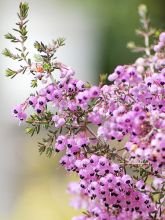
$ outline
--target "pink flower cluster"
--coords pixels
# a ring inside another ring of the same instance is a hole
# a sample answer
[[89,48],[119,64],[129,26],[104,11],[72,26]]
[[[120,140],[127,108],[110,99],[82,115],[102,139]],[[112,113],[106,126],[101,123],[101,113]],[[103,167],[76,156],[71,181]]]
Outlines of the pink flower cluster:
[[[65,119],[71,111],[72,115],[80,106],[82,110],[87,110],[88,106],[88,103],[92,100],[96,98],[98,98],[99,92],[99,87],[95,86],[88,89],[85,88],[85,83],[72,77],[70,76],[72,76],[74,72],[70,68],[66,67],[65,68],[61,68],[61,80],[57,82],[52,83],[48,85],[37,93],[37,95],[32,95],[27,99],[25,103],[21,104],[20,106],[16,106],[13,110],[14,116],[20,118],[18,119],[22,120],[26,119],[26,115],[25,111],[30,105],[34,109],[37,114],[42,114],[46,109],[48,103],[52,104],[54,108],[58,108],[59,112],[57,116],[57,114],[52,117],[52,120],[55,122],[56,126],[64,125]],[[21,117],[23,113],[24,117]],[[65,70],[65,75],[64,73]]]
[[[160,212],[159,207],[154,204],[152,194],[153,189],[145,184],[142,178],[134,179],[126,173],[124,167],[110,159],[111,145],[111,140],[122,141],[125,150],[122,154],[118,155],[116,146],[115,153],[121,161],[128,165],[134,162],[137,164],[145,163],[150,169],[150,173],[151,179],[159,174],[154,181],[163,187],[163,179],[165,164],[165,57],[163,53],[165,49],[165,32],[160,35],[160,42],[153,48],[156,52],[151,59],[145,58],[140,58],[132,65],[117,66],[113,73],[109,75],[108,80],[110,81],[109,85],[92,86],[74,78],[74,71],[69,67],[62,64],[58,64],[60,71],[60,80],[48,84],[35,94],[31,95],[24,103],[14,108],[13,112],[14,116],[24,121],[27,117],[26,109],[31,106],[38,116],[43,116],[51,104],[53,106],[51,122],[54,124],[54,128],[60,130],[55,141],[54,148],[54,152],[59,152],[63,151],[65,155],[61,158],[60,163],[69,171],[77,172],[80,178],[80,183],[70,185],[69,190],[76,195],[76,206],[80,208],[85,206],[87,210],[86,215],[73,218],[75,220],[96,220],[143,219],[145,220],[154,219],[154,216]],[[159,219],[165,219],[164,215]]]
[[61,162],[65,167],[70,169],[70,161],[72,161],[72,165],[75,164],[72,168],[72,170],[76,171],[81,179],[80,183],[70,184],[68,189],[71,193],[75,195],[76,199],[72,205],[79,208],[84,208],[84,203],[87,210],[87,216],[81,217],[73,218],[74,220],[85,219],[105,220],[114,219],[119,219],[123,216],[122,220],[128,218],[131,219],[138,219],[142,218],[147,220],[151,217],[155,210],[154,205],[148,195],[147,195],[139,191],[145,191],[146,189],[145,183],[142,181],[137,181],[135,186],[133,179],[129,175],[124,173],[123,169],[116,163],[111,163],[106,157],[102,156],[98,156],[93,154],[91,157],[82,159],[75,159],[70,157],[66,158],[62,158]]
[[[164,149],[165,143],[164,135],[165,125],[165,74],[164,69],[159,72],[161,73],[144,72],[145,76],[139,74],[136,67],[119,66],[115,69],[114,73],[109,76],[109,79],[115,83],[111,86],[103,86],[101,90],[103,91],[102,98],[105,112],[100,114],[104,117],[104,121],[98,129],[98,135],[108,140],[112,139],[116,139],[119,141],[123,140],[125,136],[129,137],[129,141],[125,145],[126,149],[129,151],[131,156],[144,160],[148,160],[153,166],[154,170],[159,170],[165,166],[165,153]],[[153,144],[156,140],[159,135],[159,143]],[[98,107],[98,113],[101,111]]]

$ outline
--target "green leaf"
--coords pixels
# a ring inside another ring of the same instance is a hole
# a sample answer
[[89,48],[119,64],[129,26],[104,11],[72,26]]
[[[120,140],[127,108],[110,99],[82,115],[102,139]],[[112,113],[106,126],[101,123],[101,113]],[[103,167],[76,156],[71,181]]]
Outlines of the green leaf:
[[64,46],[65,44],[65,39],[63,38],[58,38],[56,41],[59,46]]
[[43,59],[41,55],[37,54],[35,54],[34,57],[35,61],[38,62],[43,62]]
[[15,55],[8,49],[6,47],[2,53],[3,55],[10,58],[14,60],[19,59],[20,59],[20,57],[17,53],[17,55]]
[[10,33],[9,33],[5,35],[5,38],[9,40],[11,40],[11,42],[16,43],[20,41],[15,37],[15,36]]
[[31,59],[28,59],[28,63],[30,67],[31,65]]
[[41,143],[39,143],[39,151],[40,155],[46,150],[46,146]]
[[13,78],[17,73],[17,71],[13,70],[8,68],[6,71],[6,76],[8,77],[12,77]]
[[39,42],[37,41],[35,41],[34,46],[37,50],[40,50],[41,48],[41,46]]
[[100,73],[99,80],[99,81],[102,85],[106,82],[108,74],[106,73],[102,73],[101,75]]
[[6,48],[5,48],[3,52],[2,53],[3,55],[8,57],[12,57],[12,54],[10,50]]
[[28,126],[25,130],[26,133],[31,135],[32,137],[35,131],[35,128],[29,127]]
[[53,147],[48,147],[46,150],[46,155],[50,158],[53,152]]
[[26,28],[26,26],[22,26],[20,29],[20,33],[22,36],[26,36],[28,32]]
[[25,19],[26,19],[27,15],[28,17],[28,12],[29,8],[28,3],[24,2],[25,3],[20,3],[19,7],[20,11],[18,15],[20,17],[18,18]]
[[46,52],[47,46],[45,45],[43,44],[45,43],[41,42],[40,43],[37,41],[35,41],[34,46],[39,52]]
[[37,80],[32,80],[31,83],[31,87],[33,88],[37,87]]
[[40,131],[40,125],[38,125],[37,127],[36,125],[36,131],[38,135]]
[[51,70],[51,64],[47,63],[44,63],[43,66],[44,70],[49,71]]

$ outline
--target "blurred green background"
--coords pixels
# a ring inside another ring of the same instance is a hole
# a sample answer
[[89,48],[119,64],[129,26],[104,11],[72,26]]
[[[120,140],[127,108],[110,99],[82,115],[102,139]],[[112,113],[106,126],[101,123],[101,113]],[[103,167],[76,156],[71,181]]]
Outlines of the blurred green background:
[[[54,38],[61,36],[67,38],[66,47],[62,49],[58,53],[59,60],[71,66],[76,70],[78,78],[92,82],[97,82],[99,73],[111,73],[116,65],[130,63],[138,56],[135,54],[131,54],[126,47],[127,42],[133,40],[138,41],[134,34],[134,30],[138,27],[138,21],[137,8],[139,4],[144,3],[148,6],[153,26],[164,29],[165,25],[165,15],[164,11],[165,5],[165,0],[101,0],[103,1],[95,0],[29,0],[30,7],[29,42],[30,52],[34,52],[32,45],[35,40],[43,40],[45,43]],[[58,163],[58,158],[53,158],[49,159],[44,156],[39,156],[37,149],[37,141],[39,137],[31,138],[25,135],[23,131],[24,125],[18,126],[18,122],[11,117],[11,110],[12,106],[23,101],[31,91],[29,76],[17,77],[12,80],[6,79],[4,76],[5,67],[16,65],[0,55],[0,97],[1,101],[0,108],[0,120],[1,124],[0,131],[0,219],[5,220],[69,220],[74,215],[78,213],[69,206],[69,197],[66,192],[67,182],[76,178],[70,175],[67,175]],[[12,29],[16,20],[16,13],[20,1],[16,0],[0,0],[0,51],[6,47],[11,47],[9,43],[5,41],[3,36]]]

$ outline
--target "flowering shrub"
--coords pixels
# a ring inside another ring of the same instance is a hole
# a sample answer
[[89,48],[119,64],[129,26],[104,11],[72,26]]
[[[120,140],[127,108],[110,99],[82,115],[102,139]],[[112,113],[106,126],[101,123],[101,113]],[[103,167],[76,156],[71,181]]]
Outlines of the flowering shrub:
[[[4,37],[22,46],[16,48],[16,55],[6,48],[2,54],[8,57],[21,62],[19,70],[7,69],[6,75],[12,78],[19,74],[27,72],[33,76],[31,87],[43,86],[32,94],[21,104],[14,107],[13,115],[21,121],[25,121],[28,125],[25,131],[31,135],[39,133],[40,128],[44,128],[48,134],[39,144],[39,153],[45,152],[49,156],[63,152],[60,162],[68,172],[76,172],[80,179],[78,183],[69,183],[68,190],[75,197],[71,204],[77,208],[82,208],[86,210],[82,216],[74,217],[73,220],[119,220],[130,219],[134,220],[165,219],[165,134],[165,32],[159,33],[150,27],[146,6],[139,5],[139,13],[141,24],[141,28],[137,30],[138,34],[144,38],[144,46],[137,46],[133,43],[127,44],[134,52],[143,52],[143,55],[130,65],[117,66],[112,74],[108,75],[108,82],[105,75],[101,75],[99,85],[92,85],[75,78],[73,69],[57,61],[55,55],[58,48],[64,45],[64,39],[60,38],[48,45],[36,41],[34,45],[38,52],[34,60],[30,59],[25,45],[27,38],[27,25],[28,3],[21,3],[18,15],[19,21],[15,30],[19,36],[17,37],[9,33]],[[59,81],[54,76],[55,71],[59,71]],[[26,113],[29,108],[33,110],[32,114]],[[150,38],[155,44],[150,44]]]

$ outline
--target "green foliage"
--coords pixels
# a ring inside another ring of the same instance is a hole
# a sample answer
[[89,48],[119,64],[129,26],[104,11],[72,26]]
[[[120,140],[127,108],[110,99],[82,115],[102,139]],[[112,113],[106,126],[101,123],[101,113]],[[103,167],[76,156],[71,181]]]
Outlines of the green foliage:
[[44,128],[48,131],[47,136],[47,138],[43,138],[42,140],[43,141],[38,143],[39,149],[40,154],[44,153],[44,151],[49,158],[52,154],[53,152],[53,143],[56,138],[56,134],[61,131],[58,130],[58,129],[54,131],[47,129],[51,129],[52,125],[54,124],[52,121],[52,114],[50,111],[46,111],[41,115],[40,116],[36,114],[31,115],[26,121],[29,125],[25,130],[26,133],[32,136],[36,133],[37,135],[40,131],[41,127]]
[[41,55],[39,54],[35,54],[34,57],[35,62],[43,62],[43,59]]
[[34,46],[39,52],[45,52],[46,53],[47,46],[45,45],[43,44],[45,43],[41,42],[40,43],[37,41],[35,41]]
[[11,77],[11,78],[15,77],[15,76],[17,73],[17,71],[13,70],[8,68],[6,71],[6,75],[7,77]]
[[45,44],[42,42],[35,41],[34,46],[37,50],[40,53],[35,55],[35,60],[39,61],[37,62],[42,62],[42,65],[45,71],[50,74],[56,69],[59,68],[55,66],[53,61],[57,58],[54,56],[58,48],[65,45],[65,39],[63,38],[58,38],[57,40],[53,40],[51,44],[49,46]]
[[43,138],[42,140],[43,141],[38,143],[40,155],[41,154],[45,152],[45,154],[49,157],[51,157],[52,154],[54,149],[53,144],[56,138],[56,135],[58,131],[57,131],[54,132],[50,130],[47,135],[47,138]]
[[[19,12],[17,13],[19,20],[16,24],[16,28],[12,28],[16,35],[12,33],[5,34],[5,38],[13,43],[19,45],[15,47],[16,53],[11,52],[8,48],[5,48],[3,52],[2,53],[3,55],[17,61],[23,62],[25,62],[20,64],[20,68],[17,70],[6,69],[6,76],[13,78],[14,77],[19,73],[24,74],[28,69],[33,75],[34,73],[35,72],[30,69],[32,61],[31,60],[28,56],[29,53],[26,48],[25,43],[28,37],[27,35],[28,35],[27,25],[28,20],[27,20],[29,8],[28,3],[24,2],[26,3],[20,3],[19,8]],[[63,38],[58,38],[57,40],[53,40],[50,46],[47,45],[42,42],[35,41],[34,46],[37,50],[39,53],[34,56],[34,60],[38,63],[38,62],[42,64],[44,71],[50,74],[56,69],[58,68],[58,67],[54,65],[54,64],[53,60],[57,58],[53,56],[58,48],[65,45],[65,39]],[[31,86],[32,88],[37,87],[37,80],[35,79],[31,81]]]
[[38,83],[37,85],[37,80],[32,80],[31,83],[31,87],[33,88],[37,87]]
[[[11,52],[8,48],[5,48],[2,53],[5,56],[10,58],[14,60],[21,61],[20,68],[16,70],[13,70],[9,68],[6,71],[6,76],[13,78],[20,73],[24,74],[28,69],[32,74],[36,74],[30,68],[32,61],[28,58],[28,54],[27,49],[25,45],[27,38],[28,33],[26,25],[28,21],[27,19],[29,7],[27,3],[20,3],[19,8],[18,16],[19,20],[16,24],[16,28],[12,28],[15,34],[11,33],[5,34],[5,38],[18,46],[15,47],[16,53]],[[52,118],[52,114],[50,111],[46,111],[39,115],[35,114],[31,115],[26,121],[28,126],[25,130],[26,133],[32,136],[40,132],[41,128],[45,128],[48,132],[48,138],[42,140],[42,143],[39,143],[39,152],[41,153],[45,152],[47,156],[51,156],[53,149],[52,144],[54,139],[57,132],[61,132],[61,130],[58,131],[58,129],[54,131],[47,130],[53,126]],[[34,56],[35,63],[40,63],[42,66],[44,71],[50,74],[54,71],[55,68],[58,68],[58,66],[54,66],[54,59],[57,59],[53,56],[58,48],[65,45],[65,41],[64,38],[58,38],[57,40],[53,40],[51,44],[47,45],[42,42],[35,41],[34,46],[39,53]],[[31,82],[31,87],[34,88],[38,86],[38,81],[34,78]]]
[[53,43],[57,48],[65,45],[65,38],[59,38],[55,41],[53,41]]
[[10,33],[9,33],[5,35],[5,38],[11,41],[11,42],[16,43],[20,42],[18,38],[12,34]]
[[3,55],[10,58],[14,60],[20,60],[21,58],[17,53],[16,55],[12,53],[9,49],[5,48],[3,52],[2,53]]
[[18,37],[15,35],[11,33],[6,34],[5,37],[6,39],[12,41],[10,42],[15,43],[19,45],[20,46],[16,47],[15,48],[18,53],[19,54],[12,53],[9,49],[5,48],[5,50],[1,53],[5,56],[10,58],[14,60],[22,61],[26,61],[25,62],[27,66],[20,65],[20,68],[17,70],[6,69],[6,76],[13,78],[14,77],[19,73],[20,73],[24,74],[27,69],[27,67],[31,62],[31,60],[27,58],[28,54],[27,50],[24,44],[27,39],[27,32],[28,34],[26,23],[28,22],[26,19],[28,15],[28,13],[29,7],[27,3],[20,3],[19,8],[18,16],[19,20],[16,24],[17,28],[13,28],[13,31],[17,33],[19,35]]
[[99,79],[100,85],[102,85],[106,84],[107,80],[108,73],[107,75],[107,73],[103,73],[99,75]]
[[52,72],[51,71],[52,68],[50,63],[44,63],[43,66],[44,70],[48,72]]
[[24,3],[21,2],[19,6],[19,10],[20,10],[18,14],[18,16],[20,19],[21,20],[25,20],[27,18],[28,14],[29,7],[28,3],[24,2]]
[[25,121],[33,127],[28,127],[28,129],[26,129],[26,133],[28,133],[33,136],[34,133],[36,132],[38,134],[40,130],[41,126],[45,128],[46,129],[48,129],[53,123],[51,119],[52,119],[52,113],[49,111],[45,111],[44,114],[41,115],[35,114],[32,115]]
[[49,147],[47,147],[46,151],[46,155],[50,158],[51,157],[54,150],[53,146]]
[[25,130],[26,133],[32,136],[33,136],[36,130],[37,133],[37,128],[35,127],[27,127]]

